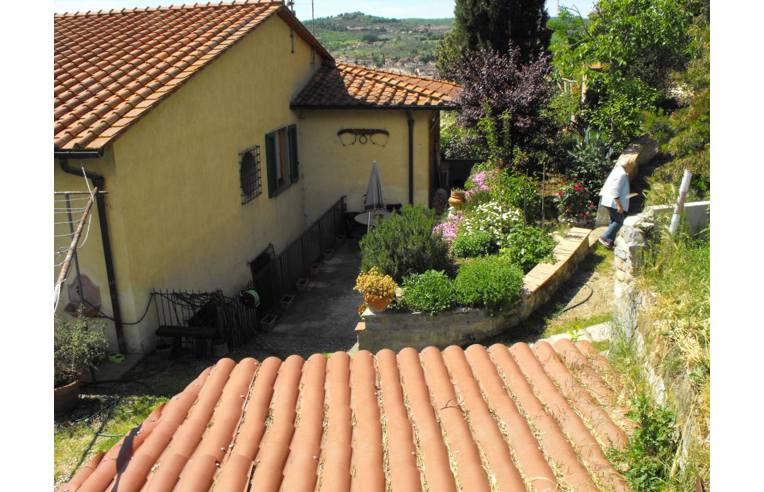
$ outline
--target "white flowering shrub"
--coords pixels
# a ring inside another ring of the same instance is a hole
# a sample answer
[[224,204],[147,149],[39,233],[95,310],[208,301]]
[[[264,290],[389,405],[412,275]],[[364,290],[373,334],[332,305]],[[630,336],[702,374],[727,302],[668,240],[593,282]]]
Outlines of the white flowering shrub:
[[469,233],[480,231],[488,232],[496,245],[501,247],[505,245],[508,236],[512,229],[519,225],[522,225],[522,212],[518,209],[502,203],[494,201],[491,201],[481,204],[468,211],[460,225],[460,230]]

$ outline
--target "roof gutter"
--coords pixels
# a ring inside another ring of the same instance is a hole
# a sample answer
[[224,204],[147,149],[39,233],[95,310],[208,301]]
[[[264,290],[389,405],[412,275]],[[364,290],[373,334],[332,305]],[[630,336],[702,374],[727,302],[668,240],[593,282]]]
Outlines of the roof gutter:
[[[89,158],[98,158],[103,157],[103,149],[93,150],[54,150],[54,158],[62,159],[66,159],[70,158],[74,159]],[[77,175],[81,175],[82,172],[76,171]]]
[[412,112],[410,110],[406,110],[407,121],[408,125],[408,192],[409,204],[413,206],[414,200],[414,156],[413,152],[414,124],[414,120]]
[[[127,351],[124,335],[116,281],[106,213],[106,193],[96,193],[96,199],[98,212],[99,226],[101,233],[102,244],[108,284],[119,350],[122,354]],[[95,158],[103,156],[103,150],[96,151],[54,151],[54,157],[58,158],[60,167],[65,173],[81,177],[83,172],[68,165],[68,158]],[[84,169],[85,177],[89,179],[98,190],[105,191],[105,178],[101,175]]]

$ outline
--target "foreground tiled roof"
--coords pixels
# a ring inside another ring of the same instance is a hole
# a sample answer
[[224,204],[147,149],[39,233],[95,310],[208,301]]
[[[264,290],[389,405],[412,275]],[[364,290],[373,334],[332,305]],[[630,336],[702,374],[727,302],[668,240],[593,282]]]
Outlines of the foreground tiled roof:
[[627,490],[623,480],[604,456],[606,448],[623,446],[630,426],[616,400],[618,381],[605,360],[589,343],[560,340],[553,346],[548,343],[483,346],[474,345],[465,350],[453,345],[442,352],[432,346],[419,353],[408,347],[397,354],[385,349],[373,356],[364,350],[351,357],[341,351],[328,358],[319,353],[304,361],[301,357],[269,358],[261,363],[249,358],[238,363],[226,358],[204,372],[183,391],[158,409],[106,454],[97,456],[59,490],[72,491],[207,491],[349,491],[478,491]]
[[456,100],[461,89],[458,84],[424,77],[406,75],[345,63],[337,63],[336,67],[332,66],[325,66],[320,69],[292,103],[293,108],[329,108],[368,107],[453,108],[457,107]]
[[229,3],[107,11],[55,15],[54,22],[54,142],[56,149],[100,149],[190,77],[271,16],[277,14],[305,39],[329,62],[332,58],[307,30],[281,2],[251,2]]

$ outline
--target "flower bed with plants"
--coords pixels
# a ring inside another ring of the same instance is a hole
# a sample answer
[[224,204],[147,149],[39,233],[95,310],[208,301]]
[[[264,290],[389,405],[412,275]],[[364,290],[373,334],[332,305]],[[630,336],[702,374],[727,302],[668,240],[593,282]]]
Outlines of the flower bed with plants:
[[[534,182],[526,177],[485,164],[476,165],[466,185],[465,202],[460,208],[439,219],[432,211],[423,207],[404,207],[401,212],[381,221],[360,242],[363,257],[357,289],[367,295],[362,286],[374,278],[378,284],[385,274],[401,288],[387,288],[385,303],[375,299],[376,306],[360,306],[367,327],[384,319],[391,329],[404,327],[414,337],[417,326],[439,326],[444,333],[455,328],[462,331],[465,324],[472,326],[476,334],[494,332],[505,326],[508,318],[518,318],[529,295],[525,277],[540,263],[554,264],[556,243],[549,232],[536,224],[540,209],[540,198]],[[430,335],[422,335],[429,338],[421,342],[438,344]],[[381,304],[388,304],[387,310],[382,312],[376,307]]]

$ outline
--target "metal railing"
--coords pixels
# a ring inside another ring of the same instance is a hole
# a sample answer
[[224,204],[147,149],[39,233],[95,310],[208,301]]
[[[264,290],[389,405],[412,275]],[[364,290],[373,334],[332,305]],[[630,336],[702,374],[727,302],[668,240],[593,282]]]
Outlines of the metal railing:
[[[318,262],[326,251],[334,246],[337,236],[346,233],[345,221],[346,199],[344,195],[336,202],[319,218],[304,231],[301,236],[291,243],[280,253],[275,254],[272,244],[256,259],[249,263],[253,281],[245,288],[253,288],[258,292],[261,302],[260,313],[278,311],[281,297],[295,290],[299,279],[310,275],[311,266]],[[266,262],[261,259],[265,255],[270,255],[270,260]]]
[[156,335],[173,338],[208,339],[225,340],[230,347],[238,347],[247,342],[255,332],[257,325],[256,310],[251,306],[247,306],[239,297],[227,297],[219,290],[211,292],[196,292],[184,290],[154,290],[152,293],[159,326]]

